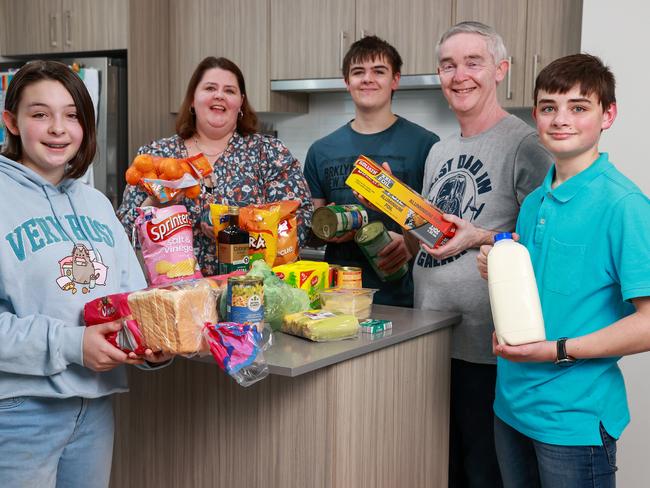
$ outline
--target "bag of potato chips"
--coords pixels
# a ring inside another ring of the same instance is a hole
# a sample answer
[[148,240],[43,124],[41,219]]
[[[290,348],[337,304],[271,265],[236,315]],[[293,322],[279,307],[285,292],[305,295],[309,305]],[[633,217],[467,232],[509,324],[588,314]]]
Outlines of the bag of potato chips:
[[298,239],[298,233],[296,211],[300,205],[300,201],[294,200],[284,200],[276,203],[280,205],[280,221],[278,227],[278,237],[276,259],[272,266],[277,266],[294,262],[298,259],[299,254]]
[[162,208],[150,207],[140,207],[136,209],[138,213],[135,223],[147,274],[149,285],[162,285],[182,280],[202,277],[193,250],[193,240],[192,223],[186,208],[181,205],[174,205]]
[[239,226],[243,229],[249,232],[250,239],[249,244],[249,252],[250,264],[259,259],[264,259],[269,266],[272,266],[276,257],[278,234],[278,224],[280,220],[280,205],[275,204],[257,205],[251,205],[246,207],[240,208],[239,217]]

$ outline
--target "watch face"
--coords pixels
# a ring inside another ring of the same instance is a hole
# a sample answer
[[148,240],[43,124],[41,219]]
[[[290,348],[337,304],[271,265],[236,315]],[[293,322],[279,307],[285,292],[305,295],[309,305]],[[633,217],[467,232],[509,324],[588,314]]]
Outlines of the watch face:
[[562,358],[555,361],[555,364],[561,367],[566,367],[571,366],[575,363],[575,359],[566,357],[568,358]]

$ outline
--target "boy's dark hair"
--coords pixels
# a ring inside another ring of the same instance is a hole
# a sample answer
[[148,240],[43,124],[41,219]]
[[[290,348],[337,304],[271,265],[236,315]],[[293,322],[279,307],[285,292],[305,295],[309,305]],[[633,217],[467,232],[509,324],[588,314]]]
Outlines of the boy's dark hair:
[[233,62],[227,58],[210,56],[203,59],[196,67],[187,85],[185,96],[179,110],[176,120],[175,126],[177,134],[184,139],[188,139],[196,134],[196,116],[192,108],[192,104],[194,100],[194,94],[206,71],[214,68],[218,68],[233,73],[236,78],[240,92],[243,96],[243,102],[241,108],[242,115],[238,116],[236,129],[239,134],[244,136],[256,133],[258,129],[258,119],[256,114],[249,102],[248,99],[244,77],[239,67]]
[[587,96],[593,94],[599,99],[604,111],[616,102],[615,93],[615,78],[612,72],[598,57],[587,54],[574,54],[557,59],[541,70],[535,82],[534,103],[537,105],[539,91],[542,90],[546,92],[564,94],[578,84],[582,96]]
[[[8,87],[5,99],[5,109],[16,116],[22,94],[25,88],[31,84],[46,80],[50,80],[60,82],[70,94],[76,107],[78,121],[83,131],[83,138],[78,152],[66,166],[64,177],[68,178],[80,178],[85,174],[95,155],[97,146],[96,141],[95,113],[92,100],[84,84],[78,75],[65,64],[55,61],[36,60],[24,65],[13,77]],[[7,130],[5,143],[2,149],[2,155],[17,162],[22,156],[23,150],[20,136],[16,136]]]
[[403,64],[401,57],[396,49],[386,41],[373,35],[364,37],[353,43],[343,59],[342,68],[342,73],[346,82],[348,82],[350,68],[352,64],[375,60],[383,57],[389,64],[394,74],[401,73],[402,64]]

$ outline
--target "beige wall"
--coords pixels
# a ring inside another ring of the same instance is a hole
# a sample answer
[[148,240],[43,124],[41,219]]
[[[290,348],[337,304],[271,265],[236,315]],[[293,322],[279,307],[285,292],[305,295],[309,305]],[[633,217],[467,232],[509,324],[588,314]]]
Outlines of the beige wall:
[[[647,20],[650,16],[650,4],[640,1],[624,0],[616,2],[609,0],[585,0],[583,13],[582,50],[601,57],[612,69],[617,79],[618,118],[611,129],[604,134],[601,143],[601,150],[609,152],[613,162],[642,188],[646,194],[650,193],[650,161],[646,145],[650,107],[647,96],[648,90],[647,83],[650,78],[650,67],[645,60],[647,47],[644,40],[647,29]],[[650,369],[650,354],[645,354],[624,358],[621,364],[625,377],[632,420],[619,442],[618,461],[618,485],[623,488],[648,486],[650,478],[650,466],[647,455],[650,445],[650,389],[648,385],[648,373]]]

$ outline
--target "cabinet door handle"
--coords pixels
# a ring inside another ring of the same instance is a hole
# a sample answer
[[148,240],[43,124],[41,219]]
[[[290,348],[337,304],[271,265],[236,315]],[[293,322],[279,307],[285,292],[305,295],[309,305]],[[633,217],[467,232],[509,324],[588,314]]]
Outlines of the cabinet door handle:
[[537,75],[538,75],[538,67],[540,54],[535,54],[533,57],[533,67],[532,88],[532,93],[534,93]]
[[346,49],[347,47],[347,43],[348,35],[345,31],[341,31],[340,33],[339,42],[339,66],[341,70],[343,67],[343,61],[345,54]]
[[72,46],[71,29],[71,11],[67,10],[65,13],[66,22],[65,23],[66,34],[65,35],[65,45],[68,47]]
[[506,59],[508,59],[509,66],[507,74],[506,93],[506,99],[510,101],[513,97],[512,92],[512,86],[511,82],[512,76],[512,70],[513,58],[514,57],[510,56]]
[[58,14],[50,14],[49,19],[49,26],[50,46],[54,48],[58,47],[58,43],[57,36],[58,38],[57,20]]

